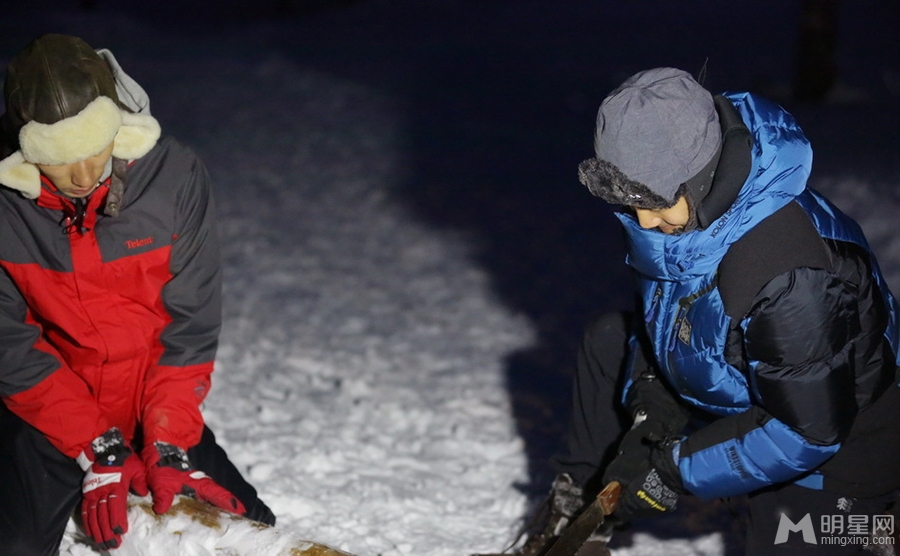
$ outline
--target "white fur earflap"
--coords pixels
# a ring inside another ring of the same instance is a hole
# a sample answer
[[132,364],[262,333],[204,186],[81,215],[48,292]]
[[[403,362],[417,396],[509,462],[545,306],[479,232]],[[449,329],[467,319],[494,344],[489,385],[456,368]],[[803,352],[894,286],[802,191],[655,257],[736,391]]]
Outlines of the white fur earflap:
[[57,165],[70,164],[86,159],[99,153],[113,143],[112,156],[126,160],[141,158],[153,148],[160,137],[161,131],[158,121],[148,113],[134,114],[120,109],[111,99],[101,96],[93,101],[76,115],[52,124],[44,124],[32,121],[23,126],[19,135],[20,150],[0,161],[0,184],[22,192],[28,198],[35,199],[41,194],[40,172],[36,164]]
[[40,194],[41,189],[40,172],[36,166],[26,161],[20,150],[0,161],[0,184],[22,192],[25,197],[32,199],[36,199]]
[[114,142],[113,157],[129,160],[142,157],[153,148],[160,136],[161,131],[158,121],[148,113],[134,114],[122,110],[108,97],[100,96],[90,103],[78,114],[52,124],[43,124],[33,120],[22,127],[19,136],[21,151],[26,160],[35,164],[57,165],[74,163],[86,159],[103,151],[109,144]]
[[122,111],[121,115],[122,123],[115,137],[113,151],[113,157],[127,160],[140,158],[147,154],[155,145],[161,134],[161,129],[157,120],[149,114],[133,114]]
[[22,153],[26,160],[35,164],[56,165],[69,164],[86,159],[103,151],[113,141],[122,124],[122,112],[109,97],[99,96],[76,115],[51,124],[45,124],[35,121],[30,121],[22,127],[19,133],[19,142]]

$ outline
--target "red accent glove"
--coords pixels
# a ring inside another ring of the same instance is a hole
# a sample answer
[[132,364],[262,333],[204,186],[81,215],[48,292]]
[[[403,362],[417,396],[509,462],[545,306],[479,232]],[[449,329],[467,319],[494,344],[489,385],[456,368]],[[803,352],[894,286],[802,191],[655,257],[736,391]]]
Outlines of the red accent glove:
[[247,513],[244,505],[230,492],[219,485],[203,472],[197,470],[192,466],[184,449],[164,442],[157,442],[150,446],[146,447],[142,453],[147,471],[147,482],[153,497],[153,510],[158,514],[165,513],[171,507],[176,494],[188,495],[207,502],[224,510],[241,515]]
[[84,450],[77,460],[85,472],[82,489],[83,495],[81,511],[83,527],[87,535],[103,550],[117,548],[121,543],[121,536],[128,531],[127,510],[127,499],[130,486],[139,496],[147,496],[148,490],[144,466],[140,459],[127,445],[120,431],[114,427],[94,440],[89,448],[90,455]]

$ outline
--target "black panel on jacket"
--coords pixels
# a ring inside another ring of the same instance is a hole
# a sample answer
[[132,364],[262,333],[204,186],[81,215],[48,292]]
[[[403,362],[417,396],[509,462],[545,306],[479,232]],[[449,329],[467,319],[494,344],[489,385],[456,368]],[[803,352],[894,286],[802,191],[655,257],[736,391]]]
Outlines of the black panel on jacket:
[[773,278],[792,269],[801,267],[831,269],[831,257],[823,240],[802,208],[795,202],[790,202],[757,225],[731,246],[720,264],[718,271],[718,283],[726,314],[734,321],[739,321],[747,314],[754,299],[763,287]]
[[847,436],[856,414],[854,347],[861,330],[859,322],[855,291],[837,276],[826,271],[802,267],[779,275],[769,282],[759,294],[746,331],[745,344],[748,358],[757,362],[755,372],[757,391],[763,406],[775,417],[814,444],[831,445],[840,442]]
[[679,453],[679,457],[683,458],[721,444],[736,438],[743,438],[753,431],[763,426],[771,420],[771,416],[763,409],[757,406],[753,406],[745,412],[734,415],[728,418],[715,420],[707,424],[699,431],[690,435],[682,442]]
[[[900,487],[900,446],[890,440],[900,434],[900,390],[897,385],[896,357],[884,335],[888,313],[873,275],[869,253],[857,244],[822,239],[803,209],[793,201],[755,227],[729,249],[719,268],[718,285],[725,309],[732,321],[726,353],[729,363],[747,372],[747,359],[794,357],[807,348],[788,347],[795,355],[763,353],[780,349],[763,333],[746,339],[739,322],[753,311],[748,337],[754,326],[765,324],[756,311],[774,291],[795,288],[810,290],[797,295],[814,296],[818,304],[831,295],[851,297],[838,323],[818,322],[794,322],[791,326],[827,340],[850,344],[831,346],[834,356],[818,362],[818,369],[807,368],[815,363],[805,361],[799,368],[810,380],[792,376],[799,367],[774,368],[763,363],[757,366],[757,384],[766,407],[750,411],[743,421],[748,428],[768,413],[794,428],[813,443],[826,444],[841,441],[841,450],[816,470],[824,476],[824,488],[850,496],[865,497],[880,495]],[[696,451],[715,439],[699,435],[684,448]],[[771,317],[769,325],[786,318],[779,312]],[[782,337],[783,347],[793,342]],[[843,341],[835,338],[850,335]],[[815,374],[821,384],[815,385]],[[820,343],[814,350],[824,349]]]

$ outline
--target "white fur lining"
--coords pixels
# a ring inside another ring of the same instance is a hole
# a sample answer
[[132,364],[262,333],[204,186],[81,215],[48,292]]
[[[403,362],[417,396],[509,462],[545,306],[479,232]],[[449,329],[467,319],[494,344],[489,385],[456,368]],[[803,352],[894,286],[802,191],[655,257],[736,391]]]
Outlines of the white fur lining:
[[25,159],[33,164],[54,165],[69,164],[86,159],[103,151],[112,142],[122,124],[122,116],[114,101],[107,97],[101,96],[95,99],[77,114],[51,124],[45,124],[34,120],[24,124],[19,133],[19,142],[21,151]]
[[122,124],[115,137],[113,152],[114,157],[128,160],[140,158],[147,154],[155,145],[161,134],[161,129],[157,120],[149,114],[134,114],[122,111]]
[[38,198],[41,188],[40,173],[35,164],[57,165],[70,164],[83,160],[101,152],[112,142],[114,157],[128,160],[140,158],[148,153],[159,139],[161,131],[158,121],[149,114],[133,114],[119,109],[111,99],[101,96],[96,99],[76,115],[52,124],[44,124],[34,121],[25,124],[19,134],[20,150],[0,161],[0,184],[20,191],[28,198]]

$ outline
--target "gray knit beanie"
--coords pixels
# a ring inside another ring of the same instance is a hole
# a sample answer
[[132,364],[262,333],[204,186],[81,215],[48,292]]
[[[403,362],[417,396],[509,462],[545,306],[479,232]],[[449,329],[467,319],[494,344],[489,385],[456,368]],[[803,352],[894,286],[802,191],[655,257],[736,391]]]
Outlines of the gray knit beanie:
[[712,95],[684,71],[672,68],[655,68],[638,73],[627,80],[602,101],[597,117],[595,136],[595,157],[582,162],[579,167],[579,180],[595,195],[610,203],[648,209],[659,209],[673,206],[685,193],[698,204],[709,191],[722,143],[722,134]]

